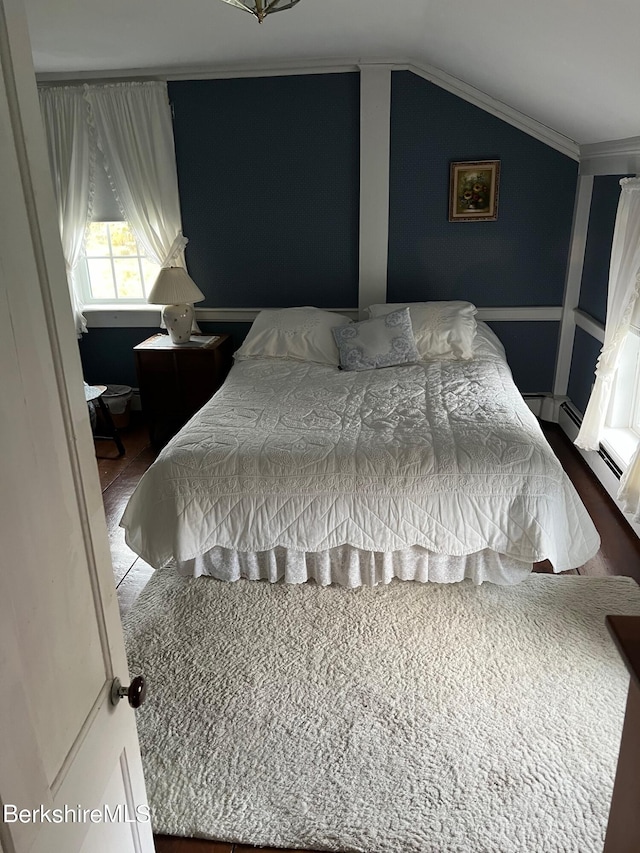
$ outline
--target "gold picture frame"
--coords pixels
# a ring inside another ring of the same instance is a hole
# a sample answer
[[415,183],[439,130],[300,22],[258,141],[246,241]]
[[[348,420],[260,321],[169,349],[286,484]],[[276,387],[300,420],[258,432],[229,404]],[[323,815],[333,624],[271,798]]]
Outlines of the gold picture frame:
[[485,160],[483,161],[469,161],[451,162],[450,168],[449,221],[493,221],[497,219],[500,166],[500,160]]

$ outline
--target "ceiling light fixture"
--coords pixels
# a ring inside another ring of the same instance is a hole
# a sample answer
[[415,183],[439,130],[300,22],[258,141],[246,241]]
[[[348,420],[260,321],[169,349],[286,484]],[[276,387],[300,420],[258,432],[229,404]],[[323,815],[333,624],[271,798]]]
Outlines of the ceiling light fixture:
[[240,0],[222,0],[225,2],[249,13],[256,17],[261,24],[266,16],[275,12],[286,10],[291,8],[297,4],[300,0],[252,0],[252,2],[245,3]]

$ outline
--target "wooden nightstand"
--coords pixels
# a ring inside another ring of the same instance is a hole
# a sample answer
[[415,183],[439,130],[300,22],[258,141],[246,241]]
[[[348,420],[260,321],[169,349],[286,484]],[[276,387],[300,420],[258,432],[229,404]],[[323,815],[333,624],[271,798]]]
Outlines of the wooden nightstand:
[[233,345],[230,335],[193,335],[191,343],[173,344],[167,334],[157,334],[134,347],[135,360],[143,412],[149,428],[151,442],[155,449],[160,449],[172,438],[195,412],[202,407],[221,386],[232,364]]

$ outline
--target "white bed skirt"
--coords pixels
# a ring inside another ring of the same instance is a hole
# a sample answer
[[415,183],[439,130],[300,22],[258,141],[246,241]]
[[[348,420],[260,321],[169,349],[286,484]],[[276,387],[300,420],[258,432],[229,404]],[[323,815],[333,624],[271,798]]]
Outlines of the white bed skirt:
[[487,549],[465,556],[452,556],[433,553],[419,546],[393,552],[370,552],[346,545],[319,552],[306,552],[277,547],[271,550],[259,552],[240,552],[216,546],[203,556],[177,564],[179,574],[190,577],[209,576],[226,581],[235,581],[239,579],[279,581],[296,585],[311,580],[323,586],[334,584],[350,588],[388,583],[394,578],[407,581],[451,583],[469,579],[478,585],[486,581],[501,585],[513,585],[525,579],[532,570],[532,564],[516,560]]

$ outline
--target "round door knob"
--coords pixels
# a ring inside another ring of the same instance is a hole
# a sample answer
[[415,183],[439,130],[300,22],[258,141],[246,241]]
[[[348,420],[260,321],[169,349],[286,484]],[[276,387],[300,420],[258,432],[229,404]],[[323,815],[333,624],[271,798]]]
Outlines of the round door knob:
[[147,687],[144,676],[139,675],[132,680],[128,688],[123,687],[119,679],[115,678],[112,684],[111,691],[111,702],[115,706],[122,698],[126,696],[130,706],[135,709],[139,708],[145,700]]

